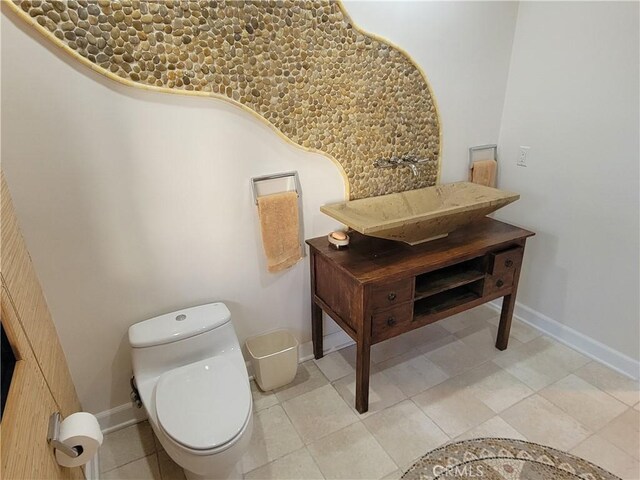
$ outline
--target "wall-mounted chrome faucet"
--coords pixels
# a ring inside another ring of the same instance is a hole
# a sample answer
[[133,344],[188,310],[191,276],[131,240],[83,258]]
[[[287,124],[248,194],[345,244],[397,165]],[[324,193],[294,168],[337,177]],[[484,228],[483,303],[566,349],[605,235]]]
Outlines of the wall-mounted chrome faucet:
[[374,166],[378,168],[396,168],[401,166],[405,166],[411,169],[414,176],[417,176],[419,172],[418,170],[418,166],[428,161],[428,159],[421,159],[413,154],[407,154],[400,157],[393,156],[388,159],[378,159],[374,161]]

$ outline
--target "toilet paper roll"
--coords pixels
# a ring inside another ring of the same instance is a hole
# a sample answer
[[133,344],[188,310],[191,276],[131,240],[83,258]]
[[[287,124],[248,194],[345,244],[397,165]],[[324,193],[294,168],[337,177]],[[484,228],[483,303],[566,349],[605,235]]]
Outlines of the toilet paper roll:
[[59,428],[58,440],[68,446],[77,448],[81,452],[79,456],[74,458],[68,456],[60,450],[56,449],[55,454],[57,462],[64,467],[75,467],[83,465],[90,461],[96,454],[103,441],[103,436],[98,422],[95,416],[86,412],[78,412],[69,416],[62,421]]

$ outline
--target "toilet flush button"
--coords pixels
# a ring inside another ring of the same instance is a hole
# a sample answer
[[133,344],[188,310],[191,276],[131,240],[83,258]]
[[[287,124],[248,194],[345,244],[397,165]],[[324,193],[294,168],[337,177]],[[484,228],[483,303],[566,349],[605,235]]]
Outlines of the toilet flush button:
[[187,318],[186,315],[182,314],[181,314],[177,316],[176,316],[175,320],[178,321],[182,321],[186,319]]

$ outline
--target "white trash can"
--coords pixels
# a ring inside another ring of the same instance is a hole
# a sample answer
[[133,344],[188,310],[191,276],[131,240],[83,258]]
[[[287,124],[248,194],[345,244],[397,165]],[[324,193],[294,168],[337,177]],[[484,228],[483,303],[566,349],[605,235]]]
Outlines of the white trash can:
[[278,330],[269,333],[246,339],[246,347],[251,359],[256,382],[262,391],[269,391],[292,382],[297,372],[298,360],[298,341],[289,330]]

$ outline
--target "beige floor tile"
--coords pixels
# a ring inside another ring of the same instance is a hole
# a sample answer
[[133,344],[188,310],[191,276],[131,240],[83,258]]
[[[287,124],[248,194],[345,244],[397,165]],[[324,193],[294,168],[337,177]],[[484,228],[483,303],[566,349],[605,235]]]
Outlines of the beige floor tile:
[[589,363],[590,359],[584,355],[564,345],[549,337],[543,335],[528,343],[532,348],[552,358],[557,363],[561,364],[571,372],[576,370]]
[[279,400],[273,392],[265,392],[261,391],[254,380],[250,381],[253,404],[253,411],[256,412],[275,405],[279,403]]
[[405,354],[388,360],[377,365],[381,372],[408,397],[413,396],[449,378],[449,375],[428,359],[416,349]]
[[[493,326],[487,322],[477,322],[474,324],[466,327],[456,331],[452,333],[459,341],[467,337],[470,337],[484,330],[490,331],[488,330],[493,327]],[[492,341],[487,342],[491,345],[495,344],[495,337]]]
[[155,432],[154,431],[153,435],[155,447],[156,452],[159,452],[164,451],[164,448],[159,439],[155,434]]
[[158,462],[161,476],[162,480],[185,480],[186,478],[183,469],[170,458],[168,454],[164,451],[158,453]]
[[455,437],[493,417],[496,414],[472,394],[471,390],[461,387],[454,377],[412,398],[413,402],[419,407],[451,438]]
[[640,460],[640,412],[634,409],[627,409],[624,413],[619,416],[606,425],[598,434],[603,438],[607,440],[629,454]]
[[383,477],[382,480],[400,480],[403,474],[403,470],[399,469]]
[[403,400],[408,397],[383,373],[376,370],[375,366],[372,366],[369,381],[369,400],[368,411],[360,415],[355,408],[355,398],[356,382],[355,373],[341,379],[333,384],[335,388],[344,400],[361,419],[365,418]]
[[588,437],[592,432],[572,417],[544,398],[537,395],[532,395],[501,413],[501,417],[530,441],[553,447],[562,450],[569,450]]
[[302,447],[303,443],[281,405],[277,405],[254,414],[253,434],[248,450],[241,460],[241,468],[244,473],[255,469]]
[[640,398],[640,385],[638,381],[634,381],[595,361],[592,361],[575,372],[576,375],[628,405],[633,406],[639,402]]
[[496,416],[471,429],[454,439],[454,441],[468,440],[470,439],[487,437],[506,438],[526,440],[524,436],[510,425],[503,419],[499,416]]
[[355,372],[356,354],[356,345],[351,345],[351,346],[344,348],[326,355],[320,359],[314,360],[315,363],[329,381],[332,382],[352,373]]
[[359,420],[351,409],[331,385],[326,385],[322,387],[284,402],[283,407],[305,444],[332,433]]
[[570,372],[563,367],[553,362],[553,360],[530,350],[529,344],[525,344],[521,347],[516,349],[509,349],[502,355],[493,359],[493,362],[503,368],[508,372],[536,391],[566,376]]
[[374,363],[378,363],[383,362],[392,358],[403,354],[415,348],[418,344],[417,337],[412,335],[413,331],[408,333],[389,339],[377,344],[373,345],[371,349],[371,361]]
[[[455,331],[449,333],[460,339],[463,337],[471,335],[475,333],[484,329],[490,328],[492,326],[488,322],[484,321],[480,322],[476,321],[468,325],[463,328],[455,329]],[[462,323],[461,325],[457,325],[457,327],[463,327]]]
[[329,383],[326,378],[318,368],[313,361],[310,360],[299,365],[297,373],[292,383],[275,390],[274,392],[280,403],[323,386]]
[[[455,334],[465,345],[474,350],[475,353],[484,360],[489,360],[503,354],[509,350],[502,351],[496,348],[495,345],[497,332],[493,326],[487,324],[486,328],[476,329],[472,332],[468,333],[467,329]],[[523,344],[514,338],[510,338],[508,348],[513,349],[517,348]]]
[[479,329],[487,327],[486,322],[500,314],[488,306],[480,306],[444,319],[438,322],[439,325],[447,330],[451,333],[455,333],[466,329],[470,327],[474,327]]
[[630,456],[595,433],[576,447],[570,452],[597,465],[626,480],[636,480],[640,478],[640,467],[637,459]]
[[[482,328],[476,318],[456,320],[449,325],[457,337],[441,326],[435,324],[396,339],[378,352],[378,359],[385,360],[371,366],[370,412],[362,416],[355,413],[355,345],[331,354],[317,362],[304,362],[294,383],[275,392],[261,392],[252,381],[255,417],[254,436],[248,453],[242,460],[242,468],[250,479],[269,478],[331,478],[399,478],[415,459],[452,438],[457,440],[490,436],[525,439],[565,450],[573,448],[575,453],[625,478],[639,478],[640,442],[640,418],[637,383],[546,337],[533,336],[525,330],[505,352],[492,356],[496,322],[490,319]],[[99,456],[104,479],[184,479],[183,472],[160,447],[148,423],[144,422],[107,435]],[[337,381],[330,385],[324,375]],[[526,345],[517,344],[527,338]]]
[[640,411],[640,402],[638,403],[634,406],[634,408],[635,410]]
[[573,371],[587,363],[588,359],[582,355],[546,337],[539,337],[517,348],[509,349],[502,355],[496,357],[492,360],[534,390],[537,391],[563,378]]
[[455,337],[437,322],[432,324],[424,326],[418,329],[412,331],[406,335],[411,336],[417,348],[419,348],[422,353],[433,350],[455,339]]
[[593,431],[598,430],[627,409],[626,405],[577,376],[571,374],[557,382],[540,390],[539,395],[550,401],[584,425]]
[[313,459],[306,448],[302,448],[244,475],[244,480],[322,480],[324,477]]
[[155,452],[155,447],[154,436],[151,427],[147,421],[139,423],[105,435],[103,444],[100,450],[100,469],[104,472],[126,464],[138,459],[145,457]]
[[473,395],[495,412],[499,413],[509,407],[534,393],[528,386],[504,370],[493,363],[489,362],[482,365],[461,375],[457,381],[472,391]]
[[379,479],[393,472],[398,468],[395,464],[362,423],[358,422],[313,443],[308,446],[310,452],[326,479]]
[[426,357],[439,367],[439,368],[452,377],[477,366],[485,360],[483,356],[477,353],[471,348],[460,340],[456,340],[448,344],[433,351],[426,353]]
[[100,477],[103,480],[161,480],[160,471],[159,469],[157,455],[153,454],[139,459],[116,468],[101,474]]
[[448,436],[410,400],[406,400],[367,418],[363,423],[398,466],[407,467],[424,454],[449,440]]
[[[418,345],[415,349],[420,353],[426,355],[443,347],[457,341],[457,337],[447,332],[443,329],[447,333],[442,337],[431,339]],[[428,328],[427,326],[422,328]]]
[[[540,331],[513,317],[510,332],[510,339],[513,338],[517,339],[520,343],[526,343],[542,335]],[[499,316],[493,318],[487,321],[494,327],[496,334],[500,319]]]

